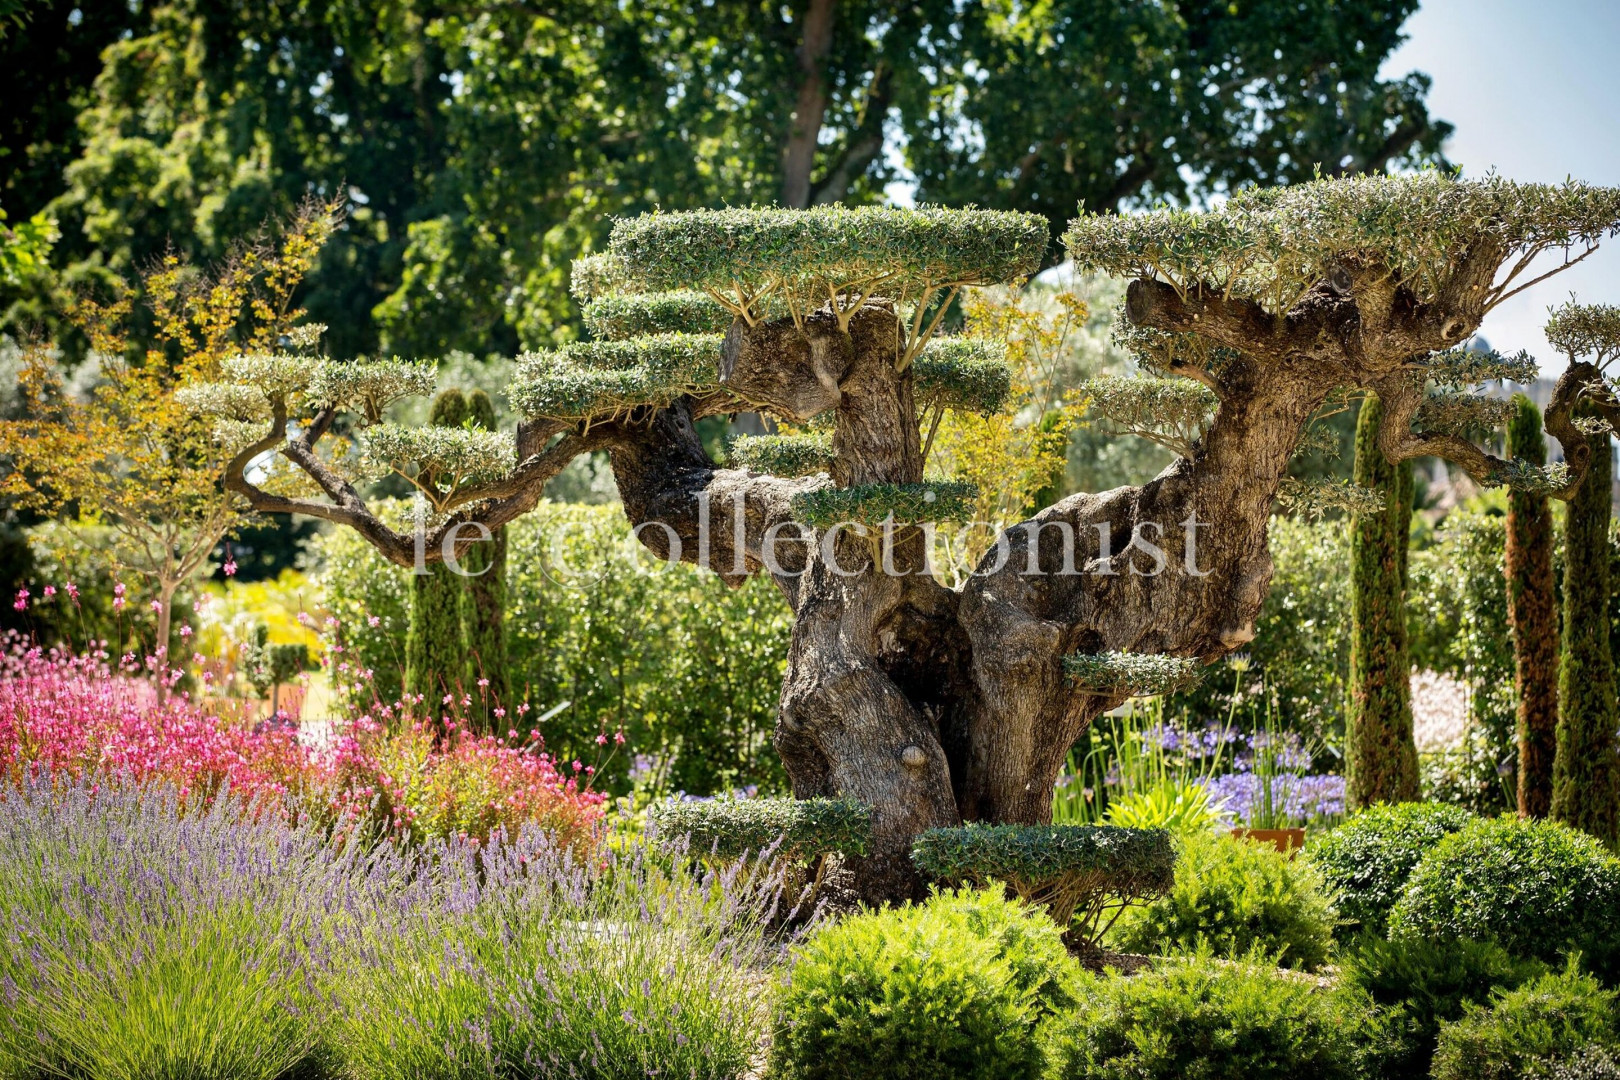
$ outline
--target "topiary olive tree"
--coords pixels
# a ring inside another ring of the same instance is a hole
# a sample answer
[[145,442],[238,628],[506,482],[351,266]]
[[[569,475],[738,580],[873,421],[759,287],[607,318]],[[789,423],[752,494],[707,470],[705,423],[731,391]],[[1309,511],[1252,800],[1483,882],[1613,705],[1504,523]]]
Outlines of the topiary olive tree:
[[[509,399],[525,417],[513,437],[382,424],[381,404],[417,385],[410,364],[258,361],[272,420],[243,444],[224,481],[263,511],[307,513],[353,527],[401,566],[452,553],[534,506],[547,479],[584,451],[608,452],[626,512],[647,549],[706,565],[730,582],[769,572],[797,615],[775,739],[797,796],[847,796],[874,807],[872,847],[853,867],[868,898],[916,894],[921,882],[907,856],[914,835],[967,821],[1039,823],[1048,819],[1054,780],[1070,746],[1093,719],[1134,693],[1155,692],[1249,641],[1271,576],[1266,524],[1307,421],[1342,387],[1375,391],[1385,408],[1379,445],[1391,461],[1442,454],[1487,483],[1519,482],[1562,495],[1586,465],[1569,412],[1593,371],[1577,364],[1562,379],[1546,425],[1571,448],[1569,468],[1536,468],[1490,456],[1456,431],[1466,390],[1489,378],[1529,375],[1530,362],[1456,351],[1493,307],[1529,284],[1528,263],[1545,250],[1588,251],[1620,225],[1620,191],[1422,176],[1323,181],[1237,195],[1217,212],[1083,216],[1066,234],[1076,268],[1129,277],[1124,333],[1151,375],[1098,398],[1103,413],[1133,413],[1144,430],[1158,430],[1143,391],[1162,391],[1181,457],[1147,485],[1066,497],[1004,533],[959,592],[928,572],[928,537],[969,505],[962,486],[925,474],[924,445],[937,410],[997,408],[1008,378],[989,345],[939,335],[959,289],[1021,279],[1038,267],[1046,236],[1044,218],[986,211],[821,208],[653,214],[617,223],[607,251],[574,267],[594,340],[520,358]],[[430,507],[420,536],[386,527],[359,495],[354,459],[411,475]],[[720,467],[702,448],[695,421],[743,410],[761,410],[805,430],[745,448],[738,466]],[[318,488],[314,496],[263,491],[247,466],[271,450],[292,460]],[[356,421],[359,455],[324,453],[319,443],[342,414]]]

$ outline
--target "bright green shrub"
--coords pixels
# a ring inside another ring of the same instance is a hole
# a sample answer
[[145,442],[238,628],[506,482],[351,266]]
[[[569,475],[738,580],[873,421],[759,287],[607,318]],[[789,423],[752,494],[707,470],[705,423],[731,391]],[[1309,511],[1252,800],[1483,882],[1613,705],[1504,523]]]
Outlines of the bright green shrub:
[[1495,991],[1513,989],[1548,972],[1540,961],[1514,958],[1494,942],[1476,942],[1465,939],[1437,942],[1409,938],[1391,942],[1371,933],[1362,935],[1342,957],[1343,978],[1362,989],[1384,1011],[1384,1035],[1377,1050],[1380,1080],[1421,1080],[1428,1077],[1441,1023],[1460,1019],[1466,1006],[1487,1003]]
[[1595,840],[1559,823],[1504,817],[1477,821],[1443,839],[1420,861],[1390,918],[1391,937],[1466,938],[1497,941],[1511,953],[1551,962],[1570,950],[1580,950],[1595,967],[1606,970],[1614,960],[1613,923],[1620,908],[1620,864]]
[[785,1080],[1032,1080],[1042,1074],[1043,1055],[1036,1029],[1051,1014],[1072,1009],[1078,968],[1068,956],[1056,928],[1042,915],[994,890],[937,893],[926,903],[861,914],[822,928],[797,950],[791,976],[779,1000],[772,1055],[773,1074]]
[[675,840],[689,840],[691,853],[726,859],[740,858],[774,848],[778,855],[805,862],[823,854],[861,855],[866,852],[872,829],[872,808],[850,799],[724,798],[700,801],[670,801],[653,807],[648,817],[663,836]]
[[1461,808],[1440,804],[1379,804],[1355,815],[1311,846],[1308,854],[1336,896],[1338,910],[1350,930],[1360,927],[1381,932],[1411,873],[1423,856],[1443,837],[1463,828],[1473,816]]
[[1587,1047],[1620,1045],[1615,992],[1605,990],[1590,976],[1579,973],[1572,967],[1564,972],[1546,975],[1517,989],[1500,994],[1489,1007],[1470,1006],[1461,1020],[1442,1026],[1431,1075],[1436,1080],[1519,1080],[1547,1070],[1560,1059],[1571,1058]]
[[1234,962],[1218,960],[1207,953],[1160,962],[1154,970],[1126,978],[1111,974],[1084,981],[1080,1006],[1053,1024],[1049,1045],[1049,1077],[1054,1080],[1346,1080],[1356,1076],[1368,1015],[1362,998],[1353,992],[1327,990],[1311,978],[1283,973],[1259,955]]
[[[635,753],[655,758],[657,787],[705,794],[756,784],[768,792],[785,789],[785,775],[770,742],[791,630],[789,607],[766,575],[733,589],[712,573],[691,566],[635,563],[639,551],[619,506],[545,503],[507,526],[506,647],[512,698],[531,703],[527,718],[566,701],[571,705],[544,725],[545,745],[562,760],[596,761],[598,733],[624,731],[629,751],[608,760],[596,786],[619,785]],[[386,562],[352,529],[335,529],[314,538],[324,605],[340,623],[336,632],[349,663],[372,672],[371,681],[350,697],[356,708],[370,709],[373,698],[392,703],[400,694],[411,574]],[[385,507],[384,520],[408,529],[408,502]],[[507,722],[522,719],[508,706]]]
[[1168,895],[1146,906],[1126,909],[1107,938],[1115,947],[1129,952],[1162,953],[1208,945],[1217,956],[1238,957],[1257,949],[1276,956],[1280,965],[1312,971],[1328,960],[1337,916],[1319,871],[1306,859],[1293,860],[1268,845],[1207,834],[1195,834],[1180,838],[1174,883]]
[[962,828],[930,829],[915,838],[910,858],[922,872],[945,882],[1003,883],[1026,902],[1044,906],[1060,930],[1066,930],[1077,917],[1077,932],[1086,943],[1095,940],[1100,922],[1129,904],[1165,895],[1174,881],[1175,856],[1168,831],[1081,825],[970,825]]

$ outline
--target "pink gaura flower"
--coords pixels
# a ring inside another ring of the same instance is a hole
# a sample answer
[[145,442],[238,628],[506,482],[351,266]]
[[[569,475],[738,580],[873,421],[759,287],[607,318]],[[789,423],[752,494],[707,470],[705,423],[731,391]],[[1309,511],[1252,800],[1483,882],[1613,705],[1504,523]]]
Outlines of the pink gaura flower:
[[20,612],[27,611],[30,594],[28,589],[22,588],[17,591],[15,600],[13,605],[14,609]]
[[226,577],[233,577],[237,572],[238,567],[233,558],[228,558],[221,569]]
[[46,585],[43,590],[43,597],[47,599],[54,597],[56,590],[53,585]]
[[373,615],[367,617],[367,626],[374,629],[380,626],[380,617]]

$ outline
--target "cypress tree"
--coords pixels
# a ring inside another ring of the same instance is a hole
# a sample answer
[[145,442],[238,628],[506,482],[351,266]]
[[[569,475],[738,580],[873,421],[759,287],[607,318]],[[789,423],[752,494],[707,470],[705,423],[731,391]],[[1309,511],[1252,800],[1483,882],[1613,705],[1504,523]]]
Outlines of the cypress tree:
[[[511,708],[504,625],[507,531],[505,525],[492,529],[492,541],[473,545],[461,562],[467,573],[462,594],[462,620],[467,652],[467,686],[476,687],[481,679],[489,683],[475,698],[474,711],[486,731],[496,730],[492,712],[495,707]],[[492,431],[497,427],[493,402],[483,390],[475,390],[467,397],[467,412],[473,426]]]
[[1609,637],[1609,532],[1612,472],[1608,431],[1589,436],[1593,452],[1590,470],[1568,505],[1566,517],[1563,626],[1559,684],[1559,701],[1551,817],[1588,832],[1613,848],[1620,837],[1620,756],[1616,744],[1616,688]]
[[[461,597],[464,590],[463,579],[453,573],[441,562],[430,562],[412,577],[406,648],[405,692],[423,697],[417,714],[425,719],[442,720],[449,711],[442,698],[461,689],[466,652],[461,616]],[[429,422],[436,426],[461,427],[468,414],[466,398],[455,388],[442,391],[433,402]]]
[[[1537,492],[1510,490],[1506,526],[1505,567],[1509,624],[1512,629],[1516,668],[1518,769],[1517,804],[1521,816],[1546,818],[1551,808],[1558,715],[1558,626],[1553,563],[1552,516],[1548,498]],[[1513,400],[1516,410],[1507,427],[1507,455],[1537,465],[1547,463],[1540,413],[1530,398],[1518,393]]]
[[1408,651],[1404,611],[1409,534],[1413,497],[1413,478],[1410,463],[1392,466],[1377,445],[1382,410],[1378,398],[1370,396],[1362,405],[1357,425],[1354,482],[1384,495],[1382,510],[1355,516],[1352,537],[1352,601],[1351,710],[1347,725],[1347,802],[1358,809],[1377,802],[1415,801],[1420,791],[1410,698]]

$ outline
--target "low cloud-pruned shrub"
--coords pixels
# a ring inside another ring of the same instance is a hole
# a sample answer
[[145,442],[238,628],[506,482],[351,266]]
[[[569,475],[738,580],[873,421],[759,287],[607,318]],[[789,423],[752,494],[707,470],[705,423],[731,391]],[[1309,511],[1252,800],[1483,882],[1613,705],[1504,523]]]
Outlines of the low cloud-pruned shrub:
[[939,892],[926,903],[861,914],[821,929],[796,950],[791,976],[779,999],[772,1054],[773,1075],[785,1080],[1031,1080],[1041,1075],[1044,1060],[1037,1029],[1052,1014],[1074,1008],[1073,981],[1079,975],[1056,930],[1040,913],[995,891]]
[[1161,829],[1137,829],[1106,826],[1073,826],[969,825],[961,828],[931,829],[916,837],[910,857],[922,872],[945,882],[986,885],[993,881],[1004,884],[1025,901],[1045,907],[1061,931],[1076,922],[1076,934],[1089,944],[1123,907],[1164,895],[1174,883],[1175,856],[1169,832]]
[[1370,1016],[1363,998],[1352,990],[1333,991],[1310,977],[1279,971],[1261,954],[1234,961],[1216,959],[1207,952],[1160,961],[1152,971],[1126,977],[1110,974],[1084,980],[1079,1007],[1051,1025],[1049,1080],[1352,1080],[1357,1074]]
[[1495,992],[1512,989],[1548,973],[1541,961],[1512,957],[1496,943],[1464,939],[1436,942],[1414,939],[1388,941],[1366,932],[1341,953],[1340,964],[1345,980],[1361,988],[1384,1013],[1383,1034],[1376,1052],[1380,1080],[1421,1080],[1428,1078],[1441,1024],[1461,1018],[1467,1006],[1488,1003]]
[[1424,855],[1445,836],[1463,829],[1474,817],[1461,807],[1435,803],[1379,804],[1355,815],[1311,846],[1307,855],[1318,866],[1336,897],[1345,932],[1363,928],[1381,933],[1412,872]]
[[1460,1020],[1442,1026],[1431,1074],[1434,1080],[1520,1080],[1545,1075],[1592,1047],[1613,1048],[1620,1044],[1615,993],[1604,989],[1593,977],[1578,972],[1573,965],[1561,973],[1549,974],[1497,997],[1490,1006],[1470,1006]]
[[1511,953],[1553,962],[1573,949],[1597,971],[1611,970],[1617,953],[1613,926],[1620,909],[1620,863],[1597,840],[1559,823],[1505,816],[1477,821],[1439,841],[1419,863],[1389,918],[1391,937],[1419,937],[1435,940],[1461,938],[1497,941]]
[[1126,908],[1108,936],[1109,943],[1126,952],[1165,953],[1207,945],[1217,956],[1241,957],[1259,948],[1285,967],[1314,970],[1329,959],[1337,916],[1318,870],[1305,859],[1291,859],[1267,844],[1210,834],[1191,834],[1177,839],[1179,847],[1174,883],[1167,895],[1145,906]]
[[824,854],[864,855],[871,836],[872,820],[871,808],[852,799],[735,798],[722,797],[708,800],[668,801],[652,808],[648,816],[661,835],[675,841],[688,840],[691,854],[728,860],[769,851],[776,856],[796,862],[809,862]]

